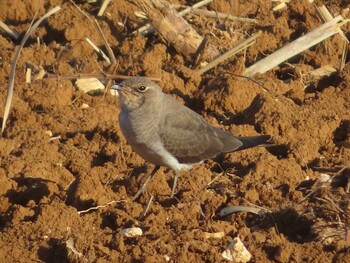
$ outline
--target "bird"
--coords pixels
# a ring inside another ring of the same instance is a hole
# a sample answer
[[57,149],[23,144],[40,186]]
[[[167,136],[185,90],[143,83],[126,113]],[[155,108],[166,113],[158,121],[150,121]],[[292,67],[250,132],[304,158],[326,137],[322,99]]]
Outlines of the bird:
[[179,102],[172,96],[163,92],[161,87],[153,81],[143,77],[132,77],[112,86],[111,89],[117,90],[119,95],[120,114],[119,115],[119,125],[124,136],[127,142],[133,149],[138,154],[145,160],[155,165],[154,169],[148,176],[142,186],[133,198],[134,201],[143,193],[146,188],[149,181],[161,166],[169,168],[174,171],[175,175],[170,198],[173,198],[176,191],[177,182],[181,171],[191,169],[192,165],[215,157],[220,154],[233,152],[259,146],[265,146],[269,143],[270,135],[263,135],[243,137],[238,137],[229,132],[213,126],[209,123],[199,114]]

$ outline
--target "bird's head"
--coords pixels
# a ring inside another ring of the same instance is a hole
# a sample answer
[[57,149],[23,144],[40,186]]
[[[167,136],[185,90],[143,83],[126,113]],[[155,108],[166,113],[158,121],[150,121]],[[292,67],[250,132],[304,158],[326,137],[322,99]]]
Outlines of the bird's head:
[[140,107],[145,103],[149,103],[151,104],[156,102],[163,94],[161,88],[154,82],[146,78],[139,77],[135,77],[122,81],[120,84],[114,85],[110,88],[117,90],[119,94],[120,101],[122,109],[126,110],[131,111]]

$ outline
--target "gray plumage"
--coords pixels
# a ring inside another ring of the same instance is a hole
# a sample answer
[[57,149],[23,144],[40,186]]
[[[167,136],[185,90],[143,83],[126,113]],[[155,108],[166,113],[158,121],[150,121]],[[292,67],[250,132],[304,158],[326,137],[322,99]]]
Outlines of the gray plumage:
[[237,137],[228,132],[215,127],[210,124],[201,116],[192,110],[181,104],[169,95],[163,93],[160,87],[155,83],[145,78],[136,77],[124,81],[119,84],[111,88],[119,90],[121,110],[119,117],[119,121],[121,129],[128,142],[137,153],[146,160],[158,166],[165,166],[174,170],[176,174],[181,170],[191,168],[191,164],[196,163],[213,158],[221,153],[227,153],[260,145],[266,143],[270,136]]

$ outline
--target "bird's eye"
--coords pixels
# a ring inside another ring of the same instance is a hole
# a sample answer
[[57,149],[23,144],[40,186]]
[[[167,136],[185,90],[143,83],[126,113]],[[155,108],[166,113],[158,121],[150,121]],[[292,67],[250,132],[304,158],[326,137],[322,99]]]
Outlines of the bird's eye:
[[138,89],[139,92],[143,92],[146,91],[147,87],[145,86],[139,86]]

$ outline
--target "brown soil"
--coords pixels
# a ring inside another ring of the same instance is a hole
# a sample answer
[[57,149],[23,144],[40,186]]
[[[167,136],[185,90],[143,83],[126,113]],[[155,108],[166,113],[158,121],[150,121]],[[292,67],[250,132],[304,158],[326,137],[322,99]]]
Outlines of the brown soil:
[[[118,104],[112,96],[91,96],[76,90],[74,81],[48,79],[25,84],[25,67],[28,62],[44,68],[48,73],[59,75],[67,74],[113,72],[84,40],[86,36],[104,49],[104,44],[93,23],[83,12],[91,18],[97,14],[100,4],[87,4],[77,1],[80,10],[68,0],[44,1],[39,11],[40,16],[57,4],[63,9],[43,23],[30,38],[24,48],[18,64],[12,108],[5,132],[0,140],[0,262],[167,262],[225,262],[221,255],[233,238],[239,236],[253,256],[251,262],[350,262],[349,251],[349,193],[345,193],[350,170],[337,171],[350,163],[350,65],[332,76],[306,83],[304,77],[308,71],[327,65],[339,68],[342,46],[341,38],[336,36],[292,59],[287,63],[265,74],[255,77],[268,91],[250,80],[224,73],[242,74],[244,68],[323,23],[314,7],[306,0],[292,1],[286,9],[274,13],[270,1],[235,1],[215,0],[208,8],[233,15],[259,19],[259,25],[251,25],[190,15],[186,18],[203,35],[209,36],[211,42],[224,52],[246,36],[261,29],[262,35],[245,55],[240,54],[200,77],[192,74],[191,64],[156,34],[146,38],[131,36],[131,32],[144,22],[133,14],[137,8],[129,2],[113,1],[107,9],[107,14],[99,22],[107,39],[114,51],[118,64],[115,74],[152,76],[161,78],[160,85],[180,101],[201,114],[212,124],[240,135],[270,134],[276,146],[268,149],[258,148],[225,155],[208,161],[181,175],[176,200],[168,200],[174,175],[167,169],[161,169],[155,176],[144,195],[137,202],[130,199],[136,192],[153,166],[145,162],[126,144],[118,125]],[[23,36],[35,12],[36,1],[23,0],[13,1],[0,0],[0,18]],[[3,115],[11,63],[19,43],[12,40],[2,31],[0,37],[0,116]],[[261,216],[243,212],[220,217],[219,210],[230,205],[261,206],[270,212]],[[342,14],[347,18],[350,6],[347,0],[325,1],[332,15]],[[144,234],[138,237],[126,237],[119,234],[120,229],[139,226]],[[327,173],[335,178],[331,184],[319,184],[320,173]],[[205,238],[205,232],[213,233],[222,231],[226,234],[223,238]],[[107,204],[112,201],[118,202],[81,214],[77,211]],[[145,216],[141,216],[151,196],[155,196]],[[51,140],[48,131],[61,138]],[[348,36],[350,27],[346,25],[342,28]],[[173,3],[189,4],[193,2],[182,0]],[[82,255],[74,253],[69,243]],[[84,102],[90,108],[81,108]]]

